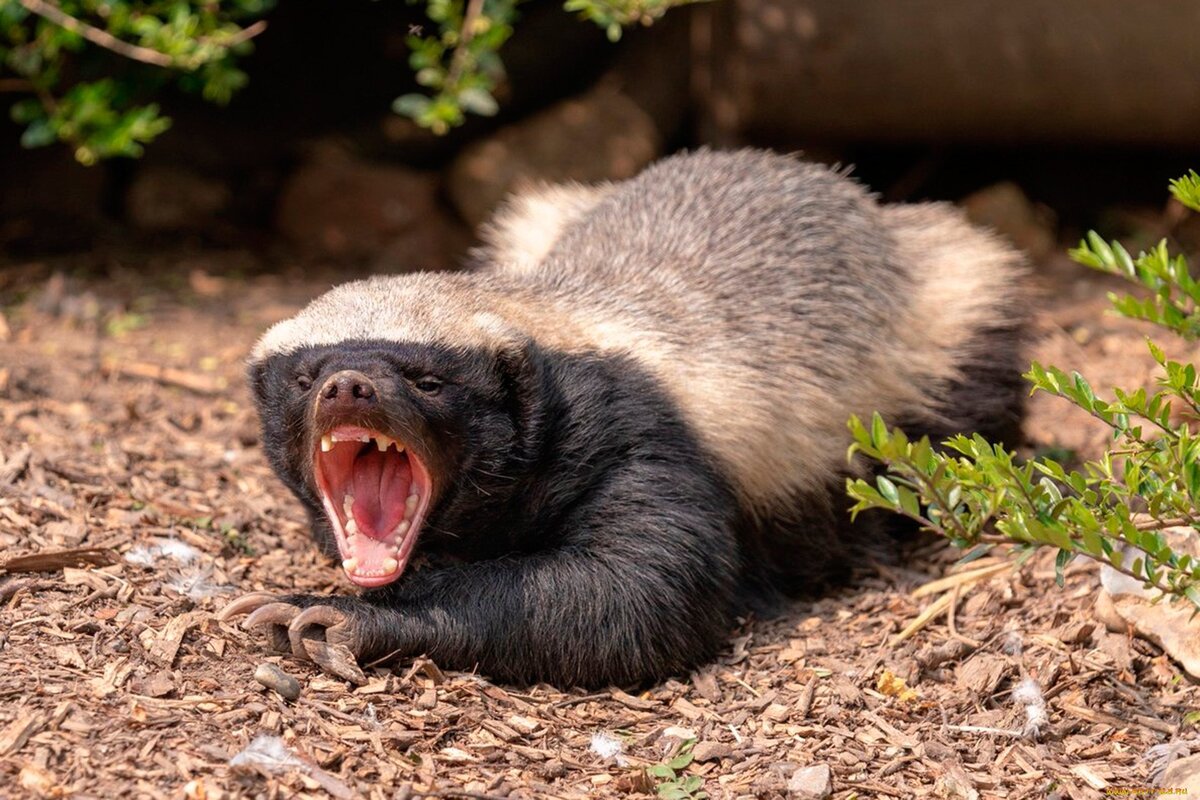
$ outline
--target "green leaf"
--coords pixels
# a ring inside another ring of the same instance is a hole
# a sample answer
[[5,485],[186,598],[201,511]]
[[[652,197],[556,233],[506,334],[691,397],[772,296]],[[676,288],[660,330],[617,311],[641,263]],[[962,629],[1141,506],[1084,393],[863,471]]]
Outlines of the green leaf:
[[426,112],[432,104],[431,98],[421,94],[411,93],[402,95],[395,100],[392,105],[392,110],[397,114],[411,118],[415,118]]
[[468,88],[459,93],[459,100],[465,110],[484,116],[493,116],[499,112],[499,106],[493,95],[481,88]]
[[667,766],[673,770],[678,771],[683,769],[692,763],[694,756],[689,752],[681,753],[669,761],[667,762]]
[[876,483],[880,495],[895,506],[899,506],[899,494],[896,486],[890,479],[880,474],[876,479]]
[[887,427],[881,415],[877,412],[872,415],[871,434],[871,442],[874,447],[880,450],[884,449],[888,443],[889,439]]
[[1200,212],[1200,174],[1192,170],[1186,175],[1170,181],[1170,192],[1179,202],[1194,211]]
[[57,141],[57,134],[49,119],[36,119],[27,126],[20,139],[21,146],[30,149],[45,146]]
[[1064,572],[1065,566],[1071,561],[1072,553],[1068,550],[1062,549],[1056,554],[1055,565],[1055,582],[1061,589],[1065,583]]

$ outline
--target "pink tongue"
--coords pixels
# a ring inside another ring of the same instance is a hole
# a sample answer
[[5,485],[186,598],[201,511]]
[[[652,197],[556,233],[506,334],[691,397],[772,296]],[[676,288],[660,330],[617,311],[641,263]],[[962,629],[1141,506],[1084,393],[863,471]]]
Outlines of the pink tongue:
[[411,470],[407,459],[394,451],[380,452],[374,447],[369,445],[355,460],[352,469],[351,485],[353,496],[352,512],[360,532],[372,538],[381,539],[389,535],[404,517],[405,504],[412,479]]

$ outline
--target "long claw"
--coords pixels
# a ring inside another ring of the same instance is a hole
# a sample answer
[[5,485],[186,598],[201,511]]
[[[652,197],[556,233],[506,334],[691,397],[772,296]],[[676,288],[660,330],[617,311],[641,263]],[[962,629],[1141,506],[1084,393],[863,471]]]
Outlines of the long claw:
[[258,608],[241,624],[245,629],[268,623],[287,627],[300,611],[298,607],[288,603],[280,602],[272,602]]
[[319,626],[327,631],[343,625],[347,618],[345,614],[330,606],[323,606],[319,605],[307,608],[298,615],[291,619],[288,629],[288,635],[293,653],[299,658],[311,661],[311,657],[304,645],[305,634],[310,627]]
[[225,606],[217,615],[217,620],[226,621],[234,616],[253,611],[261,606],[274,600],[274,596],[267,592],[253,592],[237,598]]

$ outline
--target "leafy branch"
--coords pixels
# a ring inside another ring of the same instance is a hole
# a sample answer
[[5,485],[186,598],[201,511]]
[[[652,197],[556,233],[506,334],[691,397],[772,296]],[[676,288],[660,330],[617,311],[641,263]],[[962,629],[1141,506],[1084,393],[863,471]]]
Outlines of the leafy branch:
[[[409,37],[410,63],[418,83],[429,92],[404,94],[394,101],[392,110],[439,134],[464,123],[467,113],[493,117],[500,109],[495,94],[505,74],[499,51],[512,34],[521,0],[441,0],[428,0],[427,17],[439,27],[436,35]],[[624,27],[639,23],[647,25],[660,18],[671,8],[704,0],[566,0],[564,8],[603,28],[610,41],[619,41]]]
[[[0,63],[18,78],[6,80],[6,90],[27,92],[32,96],[14,104],[11,118],[26,126],[21,141],[25,147],[43,146],[58,141],[73,146],[77,160],[88,165],[108,156],[139,156],[145,145],[170,127],[158,105],[144,100],[171,80],[215,103],[225,103],[246,81],[246,76],[233,65],[234,59],[249,52],[251,40],[265,29],[267,23],[258,18],[270,8],[271,0],[239,0],[218,4],[154,0],[97,4],[91,0],[0,0]],[[105,52],[133,61],[138,68],[115,77],[73,81],[66,76],[95,73]]]
[[[1027,553],[1039,547],[1056,547],[1059,581],[1066,563],[1079,556],[1095,559],[1172,597],[1185,598],[1200,609],[1200,560],[1172,550],[1162,530],[1180,525],[1200,529],[1200,438],[1193,425],[1200,420],[1200,392],[1195,365],[1169,360],[1161,348],[1148,340],[1149,352],[1162,371],[1157,392],[1113,390],[1113,399],[1099,398],[1084,376],[1035,362],[1025,377],[1034,389],[1068,400],[1111,428],[1114,445],[1103,455],[1074,471],[1045,456],[1022,462],[1015,454],[978,436],[954,436],[935,449],[927,437],[912,443],[901,430],[889,428],[877,413],[868,425],[856,417],[848,422],[853,439],[849,455],[861,454],[882,463],[888,471],[871,482],[861,478],[847,480],[853,516],[874,507],[891,510],[971,551],[969,558],[1003,542]],[[1070,255],[1081,264],[1121,277],[1151,293],[1144,299],[1113,293],[1109,297],[1118,314],[1153,322],[1191,341],[1200,335],[1200,285],[1191,277],[1185,258],[1169,254],[1165,241],[1133,258],[1120,244],[1091,233]],[[1200,212],[1200,177],[1194,172],[1170,184],[1172,193],[1183,205]]]

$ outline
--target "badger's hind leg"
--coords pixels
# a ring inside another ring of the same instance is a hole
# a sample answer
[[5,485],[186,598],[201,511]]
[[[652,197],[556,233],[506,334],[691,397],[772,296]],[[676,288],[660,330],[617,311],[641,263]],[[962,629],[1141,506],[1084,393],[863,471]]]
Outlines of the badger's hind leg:
[[899,260],[907,266],[912,277],[912,312],[905,344],[920,379],[923,398],[920,406],[902,410],[888,422],[902,426],[910,436],[929,435],[936,443],[956,433],[978,433],[1013,448],[1021,442],[1020,429],[1028,387],[1021,376],[1028,366],[1025,351],[1031,304],[1028,269],[1020,253],[991,233],[971,225],[959,210],[944,203],[884,207],[884,218],[892,233]]

